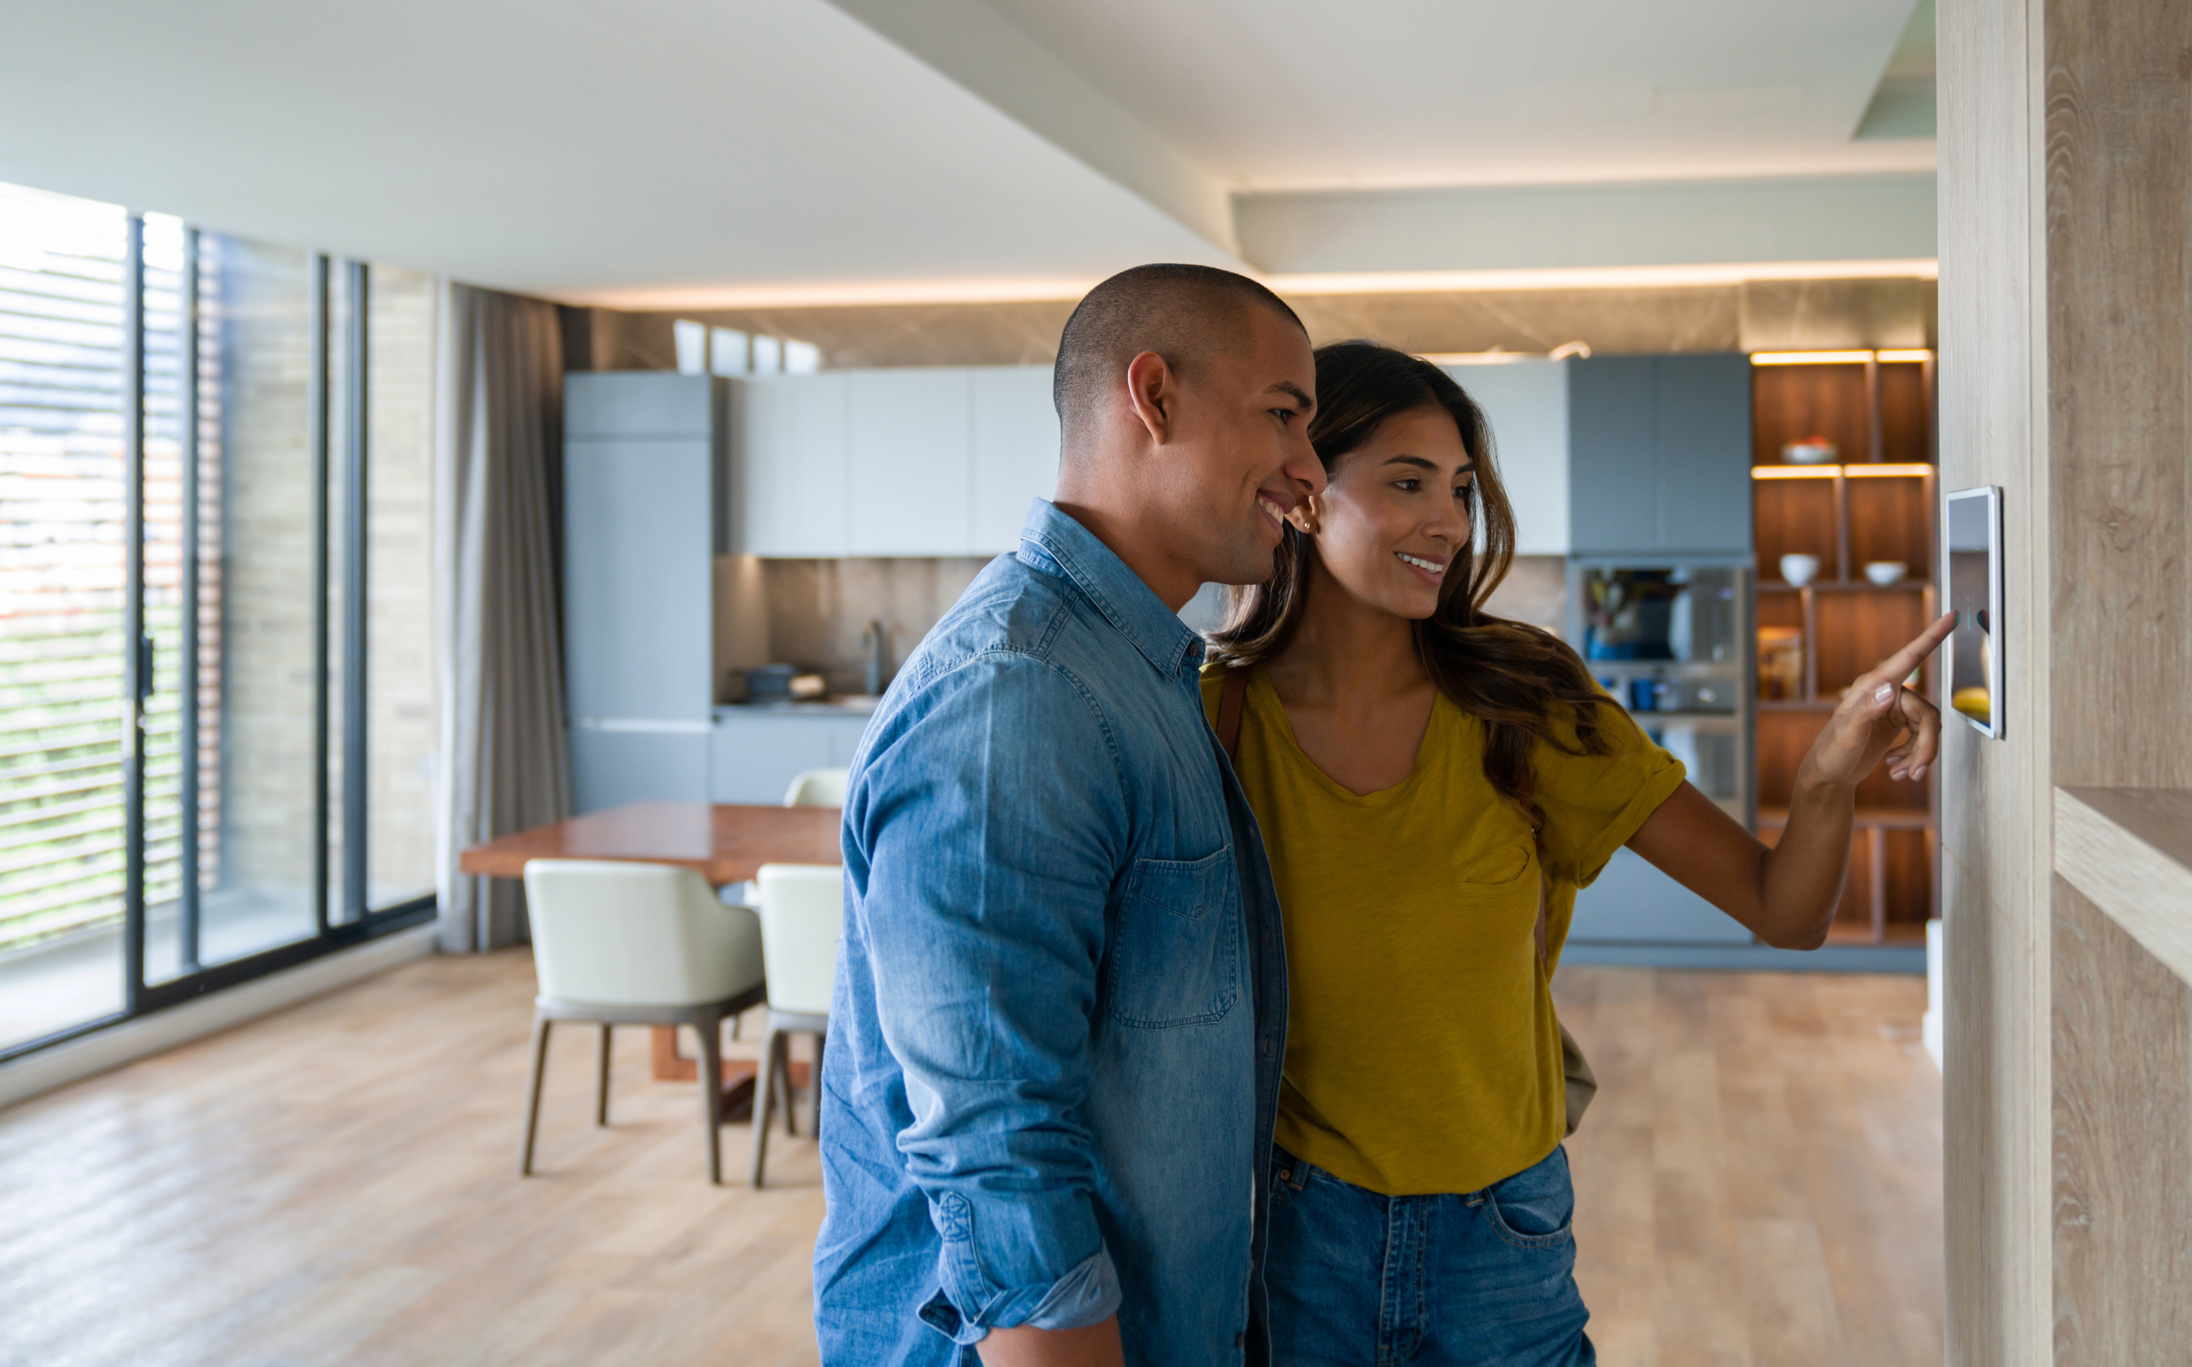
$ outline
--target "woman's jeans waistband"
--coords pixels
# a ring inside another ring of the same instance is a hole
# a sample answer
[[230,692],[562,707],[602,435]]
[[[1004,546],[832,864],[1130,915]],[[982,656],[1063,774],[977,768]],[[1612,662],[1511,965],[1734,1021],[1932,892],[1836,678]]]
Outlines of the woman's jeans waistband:
[[1275,1367],[1385,1367],[1389,1364],[1463,1364],[1505,1367],[1578,1367],[1596,1360],[1584,1328],[1588,1315],[1574,1281],[1573,1192],[1565,1150],[1557,1147],[1543,1161],[1477,1192],[1392,1198],[1353,1185],[1275,1148],[1267,1273]]

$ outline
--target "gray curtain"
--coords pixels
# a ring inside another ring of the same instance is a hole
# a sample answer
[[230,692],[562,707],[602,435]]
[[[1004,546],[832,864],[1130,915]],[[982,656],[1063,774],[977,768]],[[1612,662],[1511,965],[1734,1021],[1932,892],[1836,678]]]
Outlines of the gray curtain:
[[515,882],[461,875],[457,858],[468,845],[569,816],[570,794],[565,734],[556,535],[560,480],[563,355],[557,308],[541,301],[445,282],[440,313],[440,406],[435,458],[435,622],[441,752],[437,821],[441,946],[445,953],[490,949],[526,938],[522,891]]

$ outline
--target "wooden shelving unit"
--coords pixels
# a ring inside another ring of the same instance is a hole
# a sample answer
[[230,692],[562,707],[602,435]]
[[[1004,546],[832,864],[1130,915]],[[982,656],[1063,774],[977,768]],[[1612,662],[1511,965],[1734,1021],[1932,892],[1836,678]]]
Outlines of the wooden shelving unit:
[[[1801,684],[1788,696],[1768,697],[1761,678],[1755,725],[1760,838],[1778,841],[1799,764],[1850,684],[1923,629],[1936,613],[1936,473],[1933,461],[1933,358],[1925,352],[1861,352],[1754,364],[1754,551],[1758,570],[1756,628],[1793,628],[1802,634]],[[1938,902],[1934,855],[1938,837],[1937,776],[1915,783],[1893,781],[1882,770],[1861,783],[1849,876],[1830,943],[1918,944]],[[1816,437],[1834,442],[1842,459],[1831,465],[1791,465],[1782,460],[1783,445]],[[1818,556],[1820,574],[1802,588],[1781,580],[1780,560],[1789,552]],[[1902,561],[1905,577],[1884,587],[1864,578],[1863,566],[1874,561]],[[1938,702],[1936,682],[1927,668],[1915,685]]]

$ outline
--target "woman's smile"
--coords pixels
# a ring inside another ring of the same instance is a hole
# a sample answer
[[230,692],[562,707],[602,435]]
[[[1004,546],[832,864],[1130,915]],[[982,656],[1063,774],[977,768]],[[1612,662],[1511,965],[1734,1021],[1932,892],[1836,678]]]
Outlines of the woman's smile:
[[1410,567],[1432,584],[1442,583],[1448,562],[1430,559],[1405,552],[1395,551],[1395,557]]

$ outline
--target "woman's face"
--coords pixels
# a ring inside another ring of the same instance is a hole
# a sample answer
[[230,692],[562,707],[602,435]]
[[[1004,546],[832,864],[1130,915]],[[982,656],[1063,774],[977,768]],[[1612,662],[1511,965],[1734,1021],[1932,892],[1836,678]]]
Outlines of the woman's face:
[[1470,536],[1474,495],[1473,459],[1463,446],[1455,419],[1442,407],[1424,407],[1388,418],[1365,443],[1336,462],[1324,494],[1293,515],[1298,528],[1311,533],[1320,561],[1345,591],[1363,603],[1409,619],[1426,619],[1436,612],[1444,575]]

